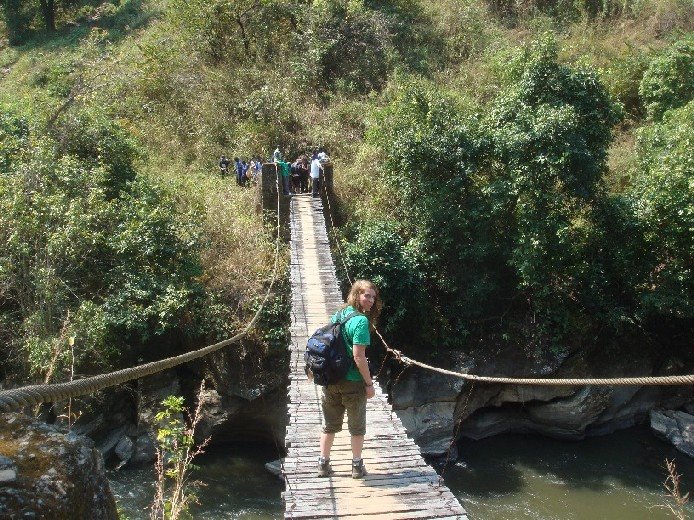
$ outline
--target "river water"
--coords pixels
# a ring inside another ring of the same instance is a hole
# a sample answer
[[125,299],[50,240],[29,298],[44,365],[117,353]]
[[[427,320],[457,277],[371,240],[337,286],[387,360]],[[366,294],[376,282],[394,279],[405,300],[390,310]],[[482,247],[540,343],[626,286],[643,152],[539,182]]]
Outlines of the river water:
[[[459,499],[473,520],[510,520],[522,519],[545,520],[665,520],[674,516],[659,505],[666,503],[662,483],[665,479],[664,460],[676,458],[678,472],[684,475],[682,482],[683,490],[694,489],[694,461],[653,437],[647,429],[640,427],[578,442],[554,440],[536,436],[504,435],[478,441],[462,441],[459,446],[461,461],[447,467],[444,473],[445,483]],[[196,476],[206,485],[199,490],[200,504],[192,508],[193,518],[207,520],[228,519],[261,520],[282,518],[283,510],[280,494],[284,484],[264,470],[264,464],[278,457],[274,446],[239,445],[210,453],[197,461],[200,469]],[[148,519],[147,509],[153,494],[153,472],[149,469],[110,472],[109,477],[121,511],[131,520]]]

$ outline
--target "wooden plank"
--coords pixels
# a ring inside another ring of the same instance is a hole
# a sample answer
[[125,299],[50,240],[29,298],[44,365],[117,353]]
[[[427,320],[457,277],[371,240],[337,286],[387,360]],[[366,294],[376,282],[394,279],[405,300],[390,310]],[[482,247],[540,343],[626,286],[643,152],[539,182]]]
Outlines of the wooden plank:
[[[369,520],[406,520],[423,518],[427,519],[440,518],[449,518],[456,512],[445,509],[432,509],[416,511],[408,510],[387,512],[368,514]],[[318,513],[302,512],[295,513],[289,512],[285,512],[285,519],[300,519],[343,518],[353,518],[368,515],[362,515],[362,513],[351,514],[347,512],[335,514],[331,512],[322,512]],[[467,520],[467,515],[461,513],[460,515],[452,517],[463,520]]]
[[290,202],[291,220],[290,280],[292,285],[292,323],[290,329],[290,371],[287,395],[289,402],[287,409],[288,418],[285,440],[288,450],[283,466],[287,485],[283,497],[286,506],[285,518],[353,518],[360,515],[375,520],[415,518],[433,518],[466,519],[464,511],[433,469],[426,464],[417,446],[407,435],[406,429],[389,404],[379,385],[375,384],[377,396],[367,402],[367,432],[363,452],[368,473],[364,479],[351,479],[351,443],[346,427],[336,436],[331,455],[335,476],[320,479],[316,475],[320,432],[323,420],[320,404],[321,389],[308,380],[303,370],[303,354],[309,334],[324,324],[343,302],[333,262],[320,199],[298,196]]

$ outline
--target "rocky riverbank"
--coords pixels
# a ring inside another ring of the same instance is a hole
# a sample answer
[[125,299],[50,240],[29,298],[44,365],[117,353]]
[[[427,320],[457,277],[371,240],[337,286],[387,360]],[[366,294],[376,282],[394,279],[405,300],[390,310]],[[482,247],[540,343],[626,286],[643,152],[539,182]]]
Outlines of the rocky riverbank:
[[[585,386],[534,386],[471,384],[461,379],[411,367],[390,386],[392,402],[404,424],[424,453],[434,455],[446,454],[456,432],[458,438],[480,439],[504,433],[534,433],[556,438],[577,439],[606,434],[647,421],[653,409],[676,410],[694,401],[691,387]],[[666,375],[686,371],[686,366],[679,359],[666,361],[628,356],[611,360],[603,359],[585,350],[536,357],[523,352],[505,350],[497,353],[455,354],[437,364],[458,372],[528,378],[535,377],[553,378],[572,377],[615,377],[633,375]],[[661,437],[680,438],[679,444],[684,446],[689,430],[684,425],[681,412],[667,412],[660,422]]]
[[22,414],[5,413],[0,415],[0,518],[67,520],[118,520],[116,505],[105,474],[103,459],[90,439],[71,433],[67,434],[52,426],[35,421]]
[[196,430],[196,436],[199,441],[211,437],[210,446],[240,441],[258,441],[273,445],[283,445],[286,416],[287,370],[285,353],[262,357],[243,355],[241,347],[236,347],[185,366],[159,373],[137,381],[134,385],[103,393],[98,407],[92,402],[88,403],[74,428],[75,433],[91,436],[109,467],[133,466],[152,463],[155,458],[156,415],[161,409],[161,403],[168,395],[183,395],[187,409],[193,409],[197,401],[201,381],[205,380],[205,388],[202,394],[201,419]]

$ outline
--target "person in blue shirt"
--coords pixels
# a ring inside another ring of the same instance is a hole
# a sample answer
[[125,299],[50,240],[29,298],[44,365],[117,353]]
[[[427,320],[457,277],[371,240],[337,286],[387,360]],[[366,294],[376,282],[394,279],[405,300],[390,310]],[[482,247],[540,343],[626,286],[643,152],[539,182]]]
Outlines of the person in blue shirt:
[[237,176],[237,184],[240,186],[244,186],[245,182],[245,177],[242,163],[238,157],[234,157],[234,164]]
[[333,323],[356,311],[361,314],[352,317],[342,328],[343,338],[348,352],[354,358],[354,363],[342,381],[322,388],[321,404],[324,420],[324,425],[320,440],[320,454],[318,466],[318,476],[325,477],[332,475],[333,471],[330,465],[330,453],[336,432],[342,431],[344,415],[346,411],[351,440],[352,460],[352,478],[362,478],[366,473],[362,457],[362,452],[366,427],[366,400],[374,397],[375,392],[366,357],[366,350],[370,344],[370,327],[374,325],[382,306],[376,285],[367,280],[357,280],[353,284],[348,295],[346,305],[331,318]]

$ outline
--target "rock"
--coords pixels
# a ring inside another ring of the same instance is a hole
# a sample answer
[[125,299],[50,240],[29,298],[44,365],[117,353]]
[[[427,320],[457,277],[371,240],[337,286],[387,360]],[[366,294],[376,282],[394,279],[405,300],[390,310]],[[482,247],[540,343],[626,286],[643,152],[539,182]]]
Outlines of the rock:
[[128,462],[132,456],[134,448],[134,444],[132,440],[127,436],[125,436],[120,439],[114,450],[117,457],[124,463]]
[[123,437],[125,433],[126,429],[125,424],[109,433],[103,441],[98,444],[98,449],[101,453],[104,459],[108,459],[112,454],[116,446]]
[[660,401],[662,390],[657,387],[635,387],[626,386],[611,388],[610,399],[605,409],[595,422],[587,427],[586,436],[592,436],[608,434],[618,429],[628,428],[641,423],[648,418],[649,413]]
[[174,370],[170,370],[161,372],[139,380],[138,385],[138,389],[139,397],[138,401],[137,420],[138,428],[140,432],[146,429],[153,429],[155,426],[155,417],[161,408],[161,402],[167,397],[171,395],[181,395],[181,386],[178,378]]
[[17,473],[16,470],[12,469],[3,469],[5,470],[0,470],[0,484],[6,484],[6,483],[15,481],[17,477]]
[[694,415],[685,412],[669,410],[665,411],[659,411],[653,410],[650,414],[650,422],[651,430],[660,438],[674,445],[680,451],[694,458]]
[[54,427],[39,423],[23,414],[0,414],[0,443],[6,456],[0,457],[0,473],[5,479],[0,486],[0,518],[43,518],[55,520],[117,520],[118,516],[115,502],[104,471],[103,459],[91,440],[82,436],[73,435],[69,436]]
[[[191,363],[188,368],[196,374],[197,381],[204,379],[206,383],[206,393],[203,411],[205,418],[199,422],[196,438],[199,442],[211,436],[210,446],[249,439],[283,445],[287,422],[286,394],[288,382],[289,358],[287,351],[277,352],[272,355],[262,355],[247,344],[237,344]],[[188,385],[186,395],[195,395],[199,388],[197,384],[194,388]]]
[[96,417],[87,423],[83,424],[77,424],[73,429],[74,432],[79,435],[86,435],[90,436],[97,432],[103,428],[105,424],[105,422],[103,414],[98,414]]
[[282,464],[284,463],[284,459],[278,459],[271,462],[266,463],[264,466],[267,471],[283,480],[282,469]]
[[584,437],[587,426],[592,423],[599,417],[609,401],[610,390],[602,387],[584,387],[570,397],[528,407],[528,417],[532,423],[542,426],[542,433],[559,438],[579,439]]
[[[392,388],[391,395],[393,407],[408,432],[420,448],[423,454],[437,456],[448,452],[455,431],[454,414],[458,397],[464,385],[464,380],[427,371],[413,370],[417,376],[399,380]],[[466,371],[468,367],[462,361],[457,369]]]
[[153,434],[146,432],[138,436],[135,442],[134,452],[131,457],[129,462],[132,464],[148,464],[156,459],[156,446]]
[[[390,396],[394,408],[411,436],[426,455],[438,455],[453,436],[476,439],[504,433],[536,433],[559,438],[580,439],[590,436],[606,434],[644,422],[653,408],[694,410],[692,387],[624,386],[536,386],[493,384],[470,384],[460,379],[410,367],[392,385]],[[687,366],[664,363],[662,359],[628,349],[586,347],[576,342],[556,353],[550,349],[532,350],[497,342],[474,348],[467,354],[447,353],[450,359],[441,357],[431,364],[459,372],[473,372],[480,375],[532,378],[537,377],[562,378],[601,377],[617,377],[621,375],[663,375],[668,372],[691,373]]]
[[235,403],[224,403],[219,393],[215,389],[207,388],[200,394],[201,404],[201,414],[197,434],[204,439],[212,435],[219,426],[227,423],[233,413],[238,412],[238,405]]
[[456,403],[452,402],[434,402],[398,411],[398,416],[409,433],[416,432],[414,438],[422,453],[430,455],[439,455],[444,454],[449,450],[454,432],[453,416]]

